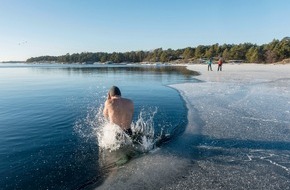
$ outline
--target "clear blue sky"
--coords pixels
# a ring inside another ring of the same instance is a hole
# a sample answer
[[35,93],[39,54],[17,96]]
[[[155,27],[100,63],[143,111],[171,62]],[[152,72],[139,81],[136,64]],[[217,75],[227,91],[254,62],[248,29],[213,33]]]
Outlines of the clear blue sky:
[[15,60],[25,60],[29,58],[44,55],[62,55],[67,53],[96,52],[121,52],[143,50],[150,50],[162,47],[164,49],[176,49],[201,45],[224,44],[237,44],[247,42],[254,43],[259,45],[270,42],[274,39],[280,39],[290,35],[290,0],[285,0],[0,0],[0,61]]

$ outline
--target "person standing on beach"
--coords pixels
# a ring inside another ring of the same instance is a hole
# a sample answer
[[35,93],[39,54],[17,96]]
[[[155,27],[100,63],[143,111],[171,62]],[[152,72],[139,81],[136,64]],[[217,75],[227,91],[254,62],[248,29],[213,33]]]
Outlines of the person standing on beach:
[[222,71],[222,67],[223,61],[221,57],[220,57],[218,61],[218,70],[216,71]]
[[207,63],[208,63],[208,72],[209,70],[213,71],[212,68],[212,58],[210,58]]
[[121,92],[119,88],[115,86],[112,86],[108,93],[107,99],[105,102],[103,113],[104,117],[106,118],[112,123],[117,125],[122,129],[129,135],[131,136],[132,134],[131,125],[133,117],[134,109],[134,105],[132,101],[132,100],[124,98],[121,97]]

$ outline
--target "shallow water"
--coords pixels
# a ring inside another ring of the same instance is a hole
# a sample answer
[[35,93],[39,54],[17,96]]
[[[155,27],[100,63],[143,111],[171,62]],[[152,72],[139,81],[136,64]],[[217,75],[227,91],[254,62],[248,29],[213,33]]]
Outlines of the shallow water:
[[[167,86],[169,84],[188,82],[196,82],[192,73],[181,67],[155,66],[113,66],[93,65],[17,64],[0,64],[0,71],[0,171],[0,187],[4,189],[89,189],[97,187],[102,188],[102,183],[109,182],[113,174],[120,168],[130,169],[130,164],[146,162],[146,167],[152,167],[160,161],[148,161],[154,153],[170,139],[175,139],[184,131],[187,123],[187,111],[184,103],[177,91]],[[141,120],[145,121],[145,126],[154,125],[154,134],[152,142],[146,139],[138,150],[127,148],[117,151],[101,150],[98,145],[97,130],[100,126],[99,120],[101,116],[97,113],[102,109],[108,88],[113,85],[119,86],[124,96],[132,99],[135,105],[134,124],[138,123],[141,113]],[[151,115],[156,111],[155,117]]]

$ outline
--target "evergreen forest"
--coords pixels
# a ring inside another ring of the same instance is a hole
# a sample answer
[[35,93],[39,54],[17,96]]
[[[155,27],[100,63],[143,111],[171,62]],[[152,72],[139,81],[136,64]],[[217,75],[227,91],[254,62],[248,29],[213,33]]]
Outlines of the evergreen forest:
[[196,62],[211,58],[217,59],[221,56],[226,62],[235,61],[254,63],[277,63],[290,58],[290,37],[286,37],[281,40],[274,39],[269,44],[258,45],[250,43],[234,44],[225,44],[221,45],[217,44],[209,45],[200,45],[196,47],[190,47],[175,50],[171,49],[166,50],[159,48],[149,51],[114,52],[113,53],[99,52],[94,53],[92,52],[86,52],[69,54],[58,56],[42,56],[29,58],[26,62],[47,62],[70,63],[93,63],[97,62],[106,63],[110,62],[115,63],[126,63],[155,62],[161,62],[165,63],[170,62],[182,63],[189,62]]

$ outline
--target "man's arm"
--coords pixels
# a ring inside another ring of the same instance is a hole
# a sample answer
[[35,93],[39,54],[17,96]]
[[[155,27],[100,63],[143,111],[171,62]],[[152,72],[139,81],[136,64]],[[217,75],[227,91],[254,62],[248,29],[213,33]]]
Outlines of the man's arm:
[[107,109],[108,99],[105,103],[104,109],[103,112],[104,117],[108,119],[109,115],[108,114],[108,107]]
[[111,97],[109,93],[108,92],[107,100],[105,102],[103,113],[104,117],[108,119],[109,118],[108,109],[109,100],[111,100]]

